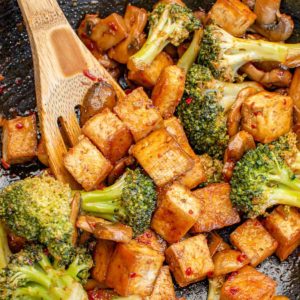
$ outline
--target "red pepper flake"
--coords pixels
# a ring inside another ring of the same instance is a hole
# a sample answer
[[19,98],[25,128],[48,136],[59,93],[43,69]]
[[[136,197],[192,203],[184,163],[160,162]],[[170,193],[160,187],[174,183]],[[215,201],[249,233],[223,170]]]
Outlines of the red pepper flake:
[[234,279],[234,278],[238,273],[239,272],[235,271],[233,272],[232,272],[228,278],[228,281],[230,281]]
[[150,232],[146,232],[146,236],[147,238],[151,238],[152,237],[152,233]]
[[18,86],[19,85],[22,83],[22,79],[19,77],[18,76],[15,80],[15,82]]
[[236,295],[238,293],[239,289],[236,287],[232,287],[229,289],[229,293],[232,295]]
[[253,125],[252,123],[251,128],[255,129],[257,127],[254,123]]
[[95,50],[96,48],[95,43],[92,41],[88,39],[84,41],[85,44],[87,48],[91,51]]
[[211,271],[207,273],[207,277],[212,278],[214,274],[214,273],[215,272]]
[[247,258],[246,254],[243,253],[241,254],[237,257],[237,261],[242,263],[242,262],[246,260]]
[[186,102],[189,106],[192,102],[194,100],[190,97],[186,99]]
[[254,112],[254,114],[255,116],[262,115],[262,112],[261,111],[258,111]]
[[118,28],[117,25],[113,22],[109,22],[108,25],[110,29],[111,30],[115,32],[119,29]]
[[98,81],[98,79],[95,75],[91,74],[89,70],[83,70],[83,72],[84,76],[85,76],[91,80],[94,81]]
[[131,94],[133,90],[131,89],[126,89],[125,92],[126,96],[127,95]]
[[21,129],[25,126],[20,122],[19,122],[15,125],[17,129]]
[[188,267],[185,272],[186,275],[189,276],[193,274],[192,268],[190,267]]
[[2,94],[3,93],[5,89],[5,85],[1,85],[0,88],[0,94]]
[[193,214],[193,210],[190,209],[189,212],[189,214],[193,215],[191,214]]
[[10,168],[10,164],[8,164],[2,157],[1,159],[1,163],[4,169],[6,169],[6,170]]
[[48,256],[49,254],[49,252],[47,248],[44,248],[43,251],[44,254]]
[[130,273],[130,278],[134,278],[138,275],[134,272]]

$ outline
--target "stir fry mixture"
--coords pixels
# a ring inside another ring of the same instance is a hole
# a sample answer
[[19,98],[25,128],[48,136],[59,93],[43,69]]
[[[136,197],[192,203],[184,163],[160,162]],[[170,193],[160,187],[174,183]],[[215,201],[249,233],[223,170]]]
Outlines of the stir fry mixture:
[[[293,33],[294,22],[290,16],[280,13],[280,0],[217,0],[209,12],[193,11],[179,0],[160,0],[150,12],[132,5],[127,6],[124,16],[114,13],[102,19],[97,15],[86,15],[78,28],[78,35],[92,53],[125,90],[126,96],[119,99],[109,83],[97,78],[87,70],[82,71],[95,83],[84,98],[80,111],[81,136],[78,144],[68,150],[64,158],[65,167],[83,188],[75,191],[52,177],[43,137],[37,139],[37,122],[34,114],[3,120],[2,148],[2,167],[8,169],[10,165],[28,163],[37,156],[46,169],[39,175],[15,182],[4,188],[0,193],[0,299],[89,300],[176,300],[175,283],[181,288],[208,278],[209,283],[208,300],[276,300],[289,298],[276,295],[276,281],[254,268],[274,253],[282,262],[300,245],[300,154],[297,145],[300,134],[300,67],[300,44],[284,43]],[[234,225],[228,240],[221,237],[217,230]]]

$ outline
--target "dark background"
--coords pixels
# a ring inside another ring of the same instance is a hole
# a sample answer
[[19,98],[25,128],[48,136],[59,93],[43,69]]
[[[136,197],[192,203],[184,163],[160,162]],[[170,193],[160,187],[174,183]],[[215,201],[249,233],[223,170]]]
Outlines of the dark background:
[[[0,114],[4,114],[7,117],[12,117],[17,114],[25,114],[30,110],[35,110],[34,80],[33,75],[31,53],[27,35],[16,0],[0,0],[0,72],[5,78],[0,84]],[[274,255],[265,261],[257,268],[277,281],[278,286],[277,293],[288,296],[292,300],[300,300],[300,252],[299,249],[282,264]],[[121,14],[129,1],[113,0],[70,0],[68,1],[58,1],[66,16],[73,28],[76,28],[83,17],[85,13],[93,13],[98,12],[102,18],[113,12],[119,11]],[[0,188],[6,185],[10,182],[39,172],[41,165],[36,161],[24,166],[14,166],[8,171],[0,168]],[[300,0],[287,0],[282,2],[282,11],[292,15],[296,25],[295,32],[290,42],[300,42]],[[207,293],[207,282],[203,281],[182,289],[177,289],[178,296],[186,296],[188,300],[202,300],[206,299]],[[207,10],[209,9],[214,0],[197,0],[199,1],[187,0],[186,3],[194,9],[201,7]],[[135,0],[131,0],[131,4],[144,7],[150,9],[155,1]],[[221,234],[226,238],[228,234],[233,228],[221,231]]]

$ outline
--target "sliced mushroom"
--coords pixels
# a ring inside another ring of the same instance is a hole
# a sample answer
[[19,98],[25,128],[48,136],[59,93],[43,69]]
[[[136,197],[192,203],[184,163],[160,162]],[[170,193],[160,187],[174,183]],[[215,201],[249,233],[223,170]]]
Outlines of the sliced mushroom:
[[292,79],[292,75],[290,71],[279,68],[276,68],[268,72],[258,69],[255,65],[251,63],[246,63],[241,69],[250,79],[260,83],[267,87],[275,86],[276,87],[288,87],[290,84]]
[[281,0],[256,0],[255,2],[254,11],[257,17],[256,19],[256,23],[259,24],[263,25],[275,23],[277,20],[277,15],[275,15],[279,12],[280,8]]
[[296,124],[300,124],[300,68],[297,68],[294,73],[291,85],[290,84],[289,95],[293,100],[294,108],[294,120]]
[[224,179],[224,180],[228,181],[230,180],[232,176],[233,170],[237,161],[241,159],[241,158],[248,150],[253,149],[256,147],[253,137],[248,133],[245,131],[240,131],[234,136],[230,139],[228,146],[225,152],[224,159],[224,165],[222,173],[223,173]]
[[241,108],[243,103],[245,99],[252,95],[256,94],[259,90],[252,87],[249,87],[244,89],[239,93],[235,102],[231,108],[228,114],[227,123],[227,127],[228,133],[230,137],[234,136],[239,131],[240,121],[242,117],[241,112]]
[[127,156],[129,157],[125,157],[117,161],[109,175],[107,180],[109,185],[111,185],[125,172],[126,168],[134,164],[135,162],[134,158],[131,156]]

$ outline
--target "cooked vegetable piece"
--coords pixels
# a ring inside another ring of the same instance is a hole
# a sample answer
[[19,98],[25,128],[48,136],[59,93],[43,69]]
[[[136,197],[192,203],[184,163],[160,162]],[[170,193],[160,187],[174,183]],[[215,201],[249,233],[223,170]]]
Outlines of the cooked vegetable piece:
[[20,252],[11,256],[7,267],[0,272],[0,299],[38,299],[45,300],[54,299],[77,300],[86,300],[87,296],[86,292],[81,284],[85,282],[89,276],[89,270],[93,264],[92,258],[84,248],[78,248],[74,256],[70,258],[70,264],[65,265],[58,265],[57,261],[52,262],[52,258],[47,255],[46,249],[39,245],[29,245]]
[[7,230],[7,234],[8,244],[10,249],[12,253],[16,253],[22,250],[24,247],[26,243],[26,239],[15,234],[10,230]]
[[123,40],[128,36],[127,29],[123,17],[115,13],[114,13],[103,19],[101,19],[92,30],[91,39],[96,42],[97,46],[99,50],[105,51],[116,45]]
[[3,219],[9,230],[18,235],[25,238],[30,241],[38,241],[46,245],[50,253],[58,260],[62,260],[68,263],[74,251],[73,240],[74,227],[70,220],[71,209],[70,206],[72,197],[70,187],[56,180],[52,177],[45,175],[43,176],[24,179],[11,184],[0,192],[0,218]]
[[0,223],[0,271],[1,273],[1,269],[5,268],[7,265],[9,261],[9,258],[11,254],[10,248],[9,247],[7,233],[3,223],[1,221]]
[[205,182],[207,179],[202,162],[201,158],[195,154],[193,150],[190,146],[182,126],[180,122],[177,118],[173,117],[163,121],[164,125],[169,134],[171,134],[184,151],[194,160],[194,165],[192,169],[188,171],[183,175],[178,178],[179,182],[191,189],[197,187],[201,183]]
[[274,296],[276,287],[276,282],[269,277],[259,272],[252,267],[246,266],[231,275],[227,280],[223,286],[221,290],[221,295],[220,300],[246,300],[250,299],[255,300],[265,300],[272,299],[272,296]]
[[152,11],[149,17],[150,28],[147,40],[141,49],[129,59],[128,66],[129,70],[143,70],[147,68],[164,48],[170,43],[178,47],[184,40],[188,38],[190,33],[200,27],[200,21],[195,18],[191,10],[185,6],[179,5],[176,3],[159,3]]
[[300,207],[300,181],[281,157],[280,153],[268,145],[264,145],[260,144],[256,149],[250,150],[238,161],[234,169],[231,181],[231,191],[230,198],[234,205],[249,216],[254,217],[265,213],[266,209],[277,204],[283,204],[293,206]]
[[129,70],[128,75],[128,79],[131,80],[137,84],[142,86],[146,88],[153,88],[158,81],[160,75],[164,68],[165,68],[172,65],[173,63],[172,58],[165,52],[161,52],[151,63],[147,68],[140,70],[141,69],[135,70]]
[[153,132],[145,138],[141,140],[135,145],[132,148],[132,154],[158,186],[162,186],[174,180],[188,171],[191,170],[194,165],[193,159],[187,154],[167,131],[166,129],[160,129]]
[[145,296],[149,296],[154,288],[155,281],[164,260],[164,256],[151,248],[141,244],[134,240],[133,239],[130,243],[126,244],[119,243],[117,246],[110,263],[108,270],[106,282],[109,287],[114,288],[116,292],[122,296],[134,295]]
[[158,111],[153,106],[152,101],[148,97],[141,87],[133,91],[123,99],[120,99],[117,104],[114,108],[114,111],[118,116],[130,130],[136,142],[148,135],[152,131],[159,128],[163,126],[163,121]]
[[269,215],[268,215],[264,223],[266,228],[270,233],[277,241],[279,245],[276,251],[276,255],[280,258],[281,261],[285,260],[297,247],[300,243],[300,214],[296,208],[289,207],[283,206],[279,206]]
[[92,33],[93,28],[99,23],[100,19],[98,15],[99,14],[86,14],[84,18],[80,24],[77,31],[78,35],[83,42],[87,47],[89,50],[93,50],[94,48],[93,42],[90,39],[90,37]]
[[142,234],[136,237],[135,240],[139,243],[143,244],[163,254],[164,254],[165,250],[166,250],[167,244],[162,238],[156,235],[156,233],[149,229]]
[[208,280],[209,284],[209,288],[208,293],[207,300],[220,300],[221,288],[225,281],[225,276],[219,276],[217,277],[209,278]]
[[127,28],[128,34],[127,38],[114,47],[109,50],[109,56],[113,59],[119,62],[119,63],[126,64],[131,56],[135,54],[142,46],[146,39],[145,35],[142,33],[145,27],[147,22],[147,12],[145,9],[141,8],[128,4],[125,12],[124,19],[125,24]]
[[93,255],[94,266],[92,270],[91,271],[91,277],[101,283],[105,283],[105,281],[107,277],[107,272],[109,264],[115,248],[115,244],[113,241],[103,240],[97,240]]
[[184,91],[185,79],[185,74],[184,70],[174,65],[167,67],[163,69],[152,92],[151,98],[154,104],[158,109],[163,118],[167,119],[173,115],[177,106],[180,101]]
[[258,40],[242,39],[234,37],[226,31],[215,25],[210,25],[205,28],[199,55],[199,62],[209,67],[216,78],[232,82],[241,78],[238,74],[239,68],[250,61],[277,61],[289,67],[297,67],[300,63],[300,44],[285,44],[272,42],[268,42],[263,40]]
[[250,26],[255,22],[256,16],[247,6],[238,0],[217,0],[214,4],[209,13],[208,16],[214,23],[222,28],[234,36],[238,37],[243,35]]
[[16,164],[25,163],[32,160],[36,156],[37,146],[37,139],[36,118],[35,114],[24,117],[19,117],[9,120],[4,120],[2,138],[2,153],[3,159],[6,164]]
[[135,161],[133,157],[131,156],[127,156],[117,161],[113,167],[113,168],[109,175],[108,176],[107,181],[108,185],[112,185],[120,176],[124,174],[125,170],[129,167],[134,165],[135,163]]
[[159,194],[159,205],[153,216],[151,223],[151,227],[170,244],[179,241],[195,223],[199,217],[201,203],[198,198],[195,197],[189,189],[179,183],[175,182],[170,186],[163,189]]
[[103,81],[92,84],[92,87],[88,91],[83,100],[82,106],[80,108],[80,122],[82,126],[92,117],[106,108],[112,109],[115,105],[117,100],[116,94],[114,90],[111,85]]
[[206,237],[203,235],[198,235],[193,237],[188,238],[180,242],[173,244],[167,249],[165,253],[167,262],[168,262],[170,269],[174,276],[176,281],[181,288],[195,282],[202,280],[209,274],[210,274],[214,271],[214,267],[207,244]]
[[87,191],[95,189],[107,176],[112,169],[112,165],[92,143],[88,138],[84,137],[79,142],[79,143],[68,151],[64,158],[64,163],[66,168],[72,175],[83,187]]
[[294,130],[296,133],[299,140],[300,134],[300,68],[296,68],[295,73],[294,71],[292,82],[289,89],[289,96],[293,99],[294,109]]
[[223,250],[230,249],[230,246],[223,240],[221,236],[216,233],[216,232],[213,231],[209,233],[208,238],[208,245],[211,257],[212,257],[218,252]]
[[129,168],[122,177],[112,185],[102,189],[89,192],[81,192],[82,202],[82,209],[95,215],[110,221],[120,221],[132,227],[135,235],[140,234],[150,227],[151,217],[156,205],[156,191],[153,181],[146,175],[142,173],[140,169],[131,170]]
[[214,276],[218,276],[227,274],[236,271],[246,265],[250,262],[246,255],[239,251],[234,250],[230,249],[226,249],[218,252],[213,256],[214,270]]
[[240,220],[239,214],[237,212],[232,206],[230,199],[230,185],[226,183],[216,183],[208,185],[208,186],[194,191],[193,194],[195,196],[199,199],[200,203],[200,214],[198,219],[194,226],[193,225],[192,231],[197,233],[206,232],[210,232],[211,230],[218,229],[238,223]]
[[292,124],[293,101],[291,97],[287,96],[283,96],[275,93],[264,91],[249,97],[242,103],[242,118],[241,125],[242,129],[250,133],[256,141],[264,143],[270,143],[291,130]]
[[150,296],[145,299],[146,300],[167,300],[165,299],[172,300],[176,300],[175,292],[173,283],[169,268],[168,266],[162,266],[160,270],[159,274],[155,282],[155,284],[152,292]]
[[233,231],[230,235],[230,239],[232,244],[245,254],[250,261],[251,265],[254,267],[258,265],[268,257],[274,253],[278,245],[278,243],[268,232],[257,219],[249,219]]

